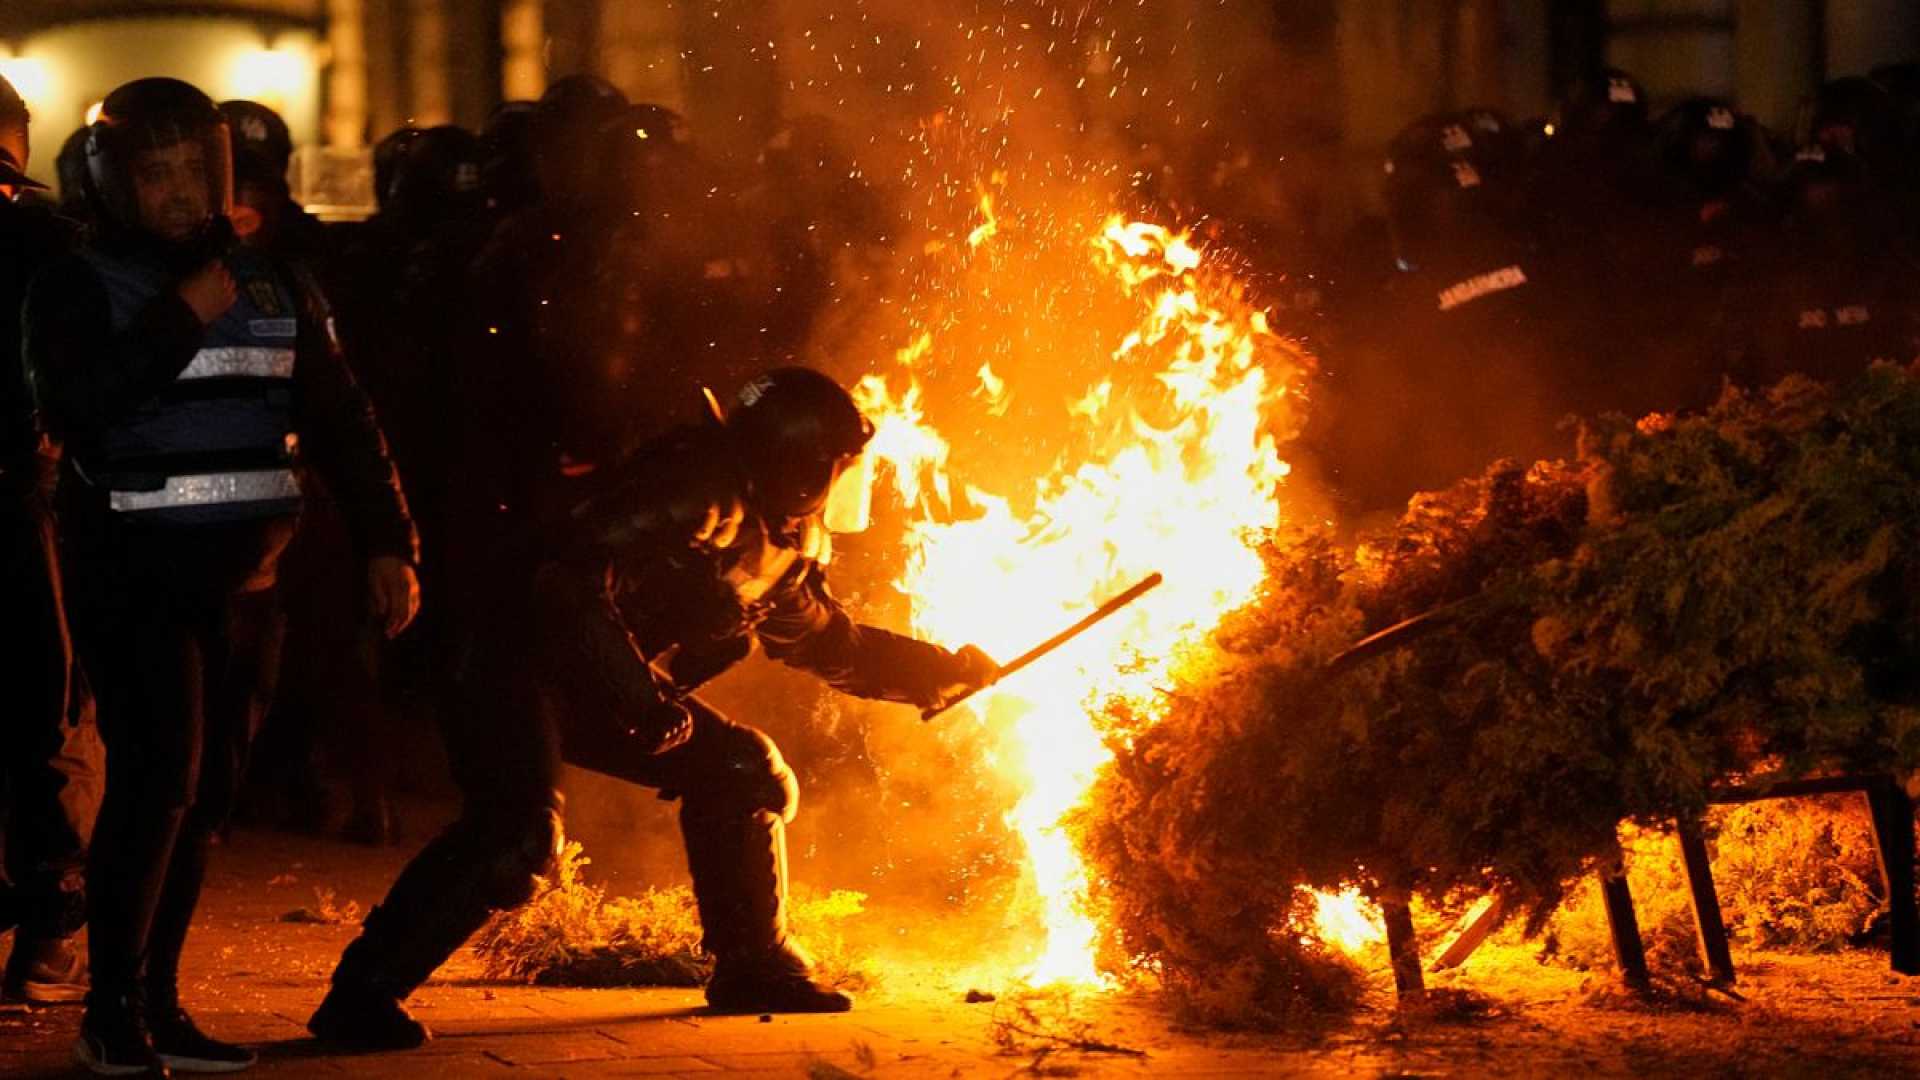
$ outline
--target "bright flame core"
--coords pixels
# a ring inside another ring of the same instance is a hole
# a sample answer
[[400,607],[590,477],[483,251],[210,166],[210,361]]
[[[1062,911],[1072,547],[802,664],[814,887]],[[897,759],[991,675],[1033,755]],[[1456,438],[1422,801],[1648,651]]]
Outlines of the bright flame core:
[[[925,335],[897,354],[907,378],[897,394],[887,376],[868,376],[855,394],[877,427],[871,453],[889,464],[897,493],[914,514],[900,589],[911,598],[916,631],[945,644],[978,643],[1003,663],[1153,571],[1164,572],[1166,584],[1042,662],[977,698],[972,708],[1000,736],[993,765],[1024,792],[1008,819],[1025,845],[1047,944],[1026,977],[1037,982],[1100,982],[1093,960],[1097,929],[1085,908],[1086,868],[1060,820],[1079,804],[1110,755],[1101,721],[1107,704],[1122,701],[1134,723],[1162,716],[1161,692],[1178,678],[1180,665],[1227,613],[1253,599],[1265,574],[1257,546],[1280,523],[1278,488],[1288,471],[1271,432],[1305,375],[1305,362],[1223,272],[1203,268],[1204,256],[1182,233],[1114,217],[1089,239],[1096,272],[1132,303],[1138,316],[1085,392],[1059,402],[1058,426],[1088,435],[1077,460],[1065,460],[1021,497],[997,494],[974,482],[964,485],[966,510],[954,506],[948,441],[926,424],[915,370],[933,348]],[[1019,372],[980,368],[980,386],[991,401],[1019,392]],[[1003,235],[989,199],[982,198],[985,221],[967,236],[970,248]]]

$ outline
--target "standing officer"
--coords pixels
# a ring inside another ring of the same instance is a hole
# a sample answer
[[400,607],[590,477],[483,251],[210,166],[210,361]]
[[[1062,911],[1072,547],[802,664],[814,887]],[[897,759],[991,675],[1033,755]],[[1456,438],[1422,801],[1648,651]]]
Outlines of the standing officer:
[[770,657],[811,672],[845,693],[929,707],[993,679],[998,668],[976,648],[955,652],[851,621],[825,584],[829,528],[852,529],[864,510],[863,451],[873,429],[840,385],[812,370],[785,367],[748,383],[729,417],[666,435],[605,476],[597,494],[554,522],[525,529],[519,549],[499,560],[496,608],[479,618],[462,688],[467,699],[446,731],[450,758],[466,799],[461,818],[416,856],[345,952],[328,995],[308,1025],[323,1040],[362,1049],[415,1047],[429,1036],[400,1003],[495,912],[526,903],[559,844],[562,802],[556,787],[562,760],[676,795],[706,948],[717,960],[707,1000],[726,1012],[823,1012],[849,1009],[850,999],[811,980],[806,961],[787,938],[784,827],[796,810],[796,779],[767,735],[722,716],[688,693],[763,645]]
[[1353,514],[1399,509],[1413,492],[1441,487],[1501,456],[1540,458],[1563,445],[1556,425],[1586,383],[1588,373],[1559,346],[1571,313],[1540,252],[1528,206],[1515,131],[1500,116],[1484,109],[1432,115],[1407,126],[1388,147],[1385,189],[1396,270],[1364,320],[1356,320],[1345,364],[1330,371],[1329,394],[1335,415],[1327,438],[1340,495]]
[[1880,182],[1870,164],[1853,154],[1816,143],[1803,148],[1784,185],[1786,213],[1783,224],[1756,256],[1758,271],[1737,290],[1729,306],[1741,316],[1728,324],[1728,376],[1747,385],[1767,386],[1792,373],[1834,383],[1850,382],[1880,358],[1905,365],[1920,357],[1920,300],[1913,287],[1914,267],[1907,250],[1891,240],[1898,222],[1896,193]]
[[27,178],[29,113],[13,86],[0,77],[0,617],[11,646],[0,650],[0,682],[9,698],[0,715],[0,821],[4,821],[4,860],[0,862],[0,928],[18,926],[0,990],[8,997],[44,1003],[77,1000],[85,991],[85,966],[70,942],[85,919],[83,872],[87,841],[98,806],[100,753],[83,684],[78,681],[63,604],[53,516],[46,500],[55,457],[38,433],[19,355],[20,312],[32,275],[70,250],[74,227],[43,208],[12,201],[16,193],[43,186]]
[[368,555],[369,613],[394,635],[410,621],[417,603],[414,530],[375,418],[337,350],[326,309],[303,277],[251,249],[234,247],[228,220],[232,155],[226,123],[207,95],[178,80],[155,78],[128,83],[108,96],[88,142],[88,190],[99,226],[79,256],[49,267],[32,286],[26,311],[26,359],[40,407],[65,449],[60,498],[75,640],[100,694],[99,721],[108,750],[107,788],[88,871],[92,985],[75,1058],[103,1075],[240,1069],[254,1060],[250,1051],[202,1034],[178,1001],[179,960],[206,869],[210,841],[227,814],[253,728],[271,693],[280,637],[274,570],[301,508],[300,469],[309,461],[320,468]]

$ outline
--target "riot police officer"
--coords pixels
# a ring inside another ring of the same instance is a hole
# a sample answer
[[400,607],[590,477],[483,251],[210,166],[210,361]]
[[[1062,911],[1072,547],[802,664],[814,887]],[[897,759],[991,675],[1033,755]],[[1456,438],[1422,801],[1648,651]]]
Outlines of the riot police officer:
[[344,292],[336,292],[340,333],[383,422],[396,461],[407,480],[409,503],[422,535],[423,617],[404,639],[384,648],[368,648],[348,610],[353,598],[336,580],[355,571],[347,559],[310,547],[304,568],[312,588],[303,607],[290,606],[290,639],[303,632],[335,660],[289,674],[305,678],[308,691],[289,711],[290,729],[330,734],[351,781],[351,808],[344,827],[348,839],[375,846],[394,841],[400,827],[390,795],[402,763],[390,752],[396,723],[408,714],[387,705],[442,690],[452,606],[444,602],[454,529],[448,514],[449,491],[459,470],[463,386],[472,354],[464,320],[421,317],[421,313],[457,312],[471,304],[467,273],[491,223],[480,181],[481,145],[475,134],[451,125],[410,131],[388,170],[379,213],[358,232],[345,251]]
[[1799,142],[1831,154],[1847,154],[1864,167],[1874,182],[1891,187],[1905,182],[1908,166],[1900,102],[1883,86],[1869,78],[1854,76],[1832,80],[1822,85],[1804,108]]
[[1731,324],[1741,316],[1731,301],[1757,274],[1756,257],[1778,215],[1770,191],[1775,169],[1771,140],[1756,120],[1722,99],[1701,97],[1680,102],[1662,116],[1654,128],[1657,172],[1648,198],[1645,230],[1636,230],[1625,286],[1616,300],[1619,320],[1634,331],[1620,345],[1636,368],[1616,383],[1627,396],[1616,405],[1628,412],[1702,408],[1718,395],[1725,362],[1724,346]]
[[1539,150],[1538,180],[1533,186],[1547,254],[1563,263],[1576,263],[1574,270],[1596,290],[1621,295],[1635,287],[1634,250],[1645,242],[1651,226],[1646,206],[1654,170],[1653,133],[1644,89],[1632,75],[1617,69],[1605,69],[1596,77],[1578,82],[1559,105],[1547,130],[1551,133]]
[[294,150],[290,129],[276,111],[257,102],[236,99],[218,105],[230,128],[237,175],[245,177],[251,189],[243,201],[236,190],[236,225],[242,239],[268,250],[276,259],[301,263],[308,273],[326,274],[330,248],[323,223],[292,198],[288,175]]
[[1525,177],[1513,127],[1490,110],[1431,115],[1408,126],[1391,142],[1385,165],[1388,214],[1396,270],[1366,318],[1354,318],[1346,360],[1329,370],[1327,440],[1337,490],[1353,513],[1398,508],[1411,493],[1451,483],[1503,455],[1537,457],[1559,446],[1556,425],[1586,374],[1569,363],[1555,336],[1568,324],[1566,306],[1555,293],[1524,198]]
[[86,158],[85,148],[89,130],[83,125],[69,134],[60,147],[55,162],[59,207],[62,215],[83,226],[90,221],[91,213],[85,191]]
[[707,950],[717,959],[707,1000],[727,1012],[840,1011],[851,1001],[812,980],[785,924],[785,826],[797,808],[795,778],[767,735],[721,716],[690,693],[755,648],[858,696],[929,706],[991,680],[997,667],[978,649],[948,650],[852,621],[826,586],[829,530],[859,524],[863,449],[873,430],[844,389],[817,371],[785,367],[751,381],[726,419],[670,433],[603,478],[598,492],[556,521],[528,531],[495,565],[503,587],[496,608],[475,622],[472,655],[462,674],[467,703],[447,727],[448,750],[466,799],[461,817],[408,866],[342,957],[330,992],[308,1025],[323,1040],[360,1048],[406,1048],[428,1037],[400,1003],[494,913],[526,902],[559,843],[562,803],[555,789],[562,760],[676,795]]
[[226,121],[206,94],[176,79],[131,82],[108,95],[88,140],[88,194],[96,209],[97,232],[77,256],[44,270],[30,291],[26,312],[26,359],[39,405],[66,452],[58,489],[75,640],[99,692],[99,720],[109,753],[108,782],[88,871],[91,989],[75,1055],[95,1072],[118,1074],[244,1068],[252,1053],[201,1033],[178,999],[178,966],[216,832],[229,808],[253,728],[271,692],[280,632],[274,594],[276,561],[294,528],[306,463],[317,466],[344,507],[367,557],[369,608],[390,634],[405,628],[417,603],[414,529],[374,416],[338,352],[323,303],[301,274],[253,249],[233,246],[228,221],[232,161]]
[[1920,301],[1912,285],[1915,270],[1908,251],[1890,241],[1896,198],[1869,163],[1848,152],[1814,143],[1802,149],[1784,184],[1785,217],[1782,226],[1757,255],[1756,272],[1737,289],[1730,306],[1741,318],[1729,321],[1729,377],[1747,385],[1768,386],[1791,373],[1836,383],[1856,378],[1877,358],[1907,364],[1920,357]]
[[85,968],[71,942],[84,919],[83,868],[88,837],[98,805],[100,756],[83,684],[73,663],[47,481],[54,459],[35,422],[19,358],[20,312],[30,279],[40,268],[61,257],[73,243],[74,227],[43,207],[13,201],[16,194],[43,186],[27,177],[29,114],[24,102],[5,79],[0,77],[0,619],[10,646],[0,651],[0,682],[10,699],[0,713],[0,847],[0,927],[17,926],[0,989],[7,997],[44,1003],[75,1000],[85,991]]

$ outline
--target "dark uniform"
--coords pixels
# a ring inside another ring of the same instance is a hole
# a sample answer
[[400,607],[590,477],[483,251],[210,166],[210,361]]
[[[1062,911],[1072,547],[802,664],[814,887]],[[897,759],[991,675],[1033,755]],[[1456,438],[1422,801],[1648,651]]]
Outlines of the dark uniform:
[[[210,842],[227,814],[253,732],[273,687],[281,627],[274,589],[278,556],[292,534],[301,504],[300,471],[310,462],[321,468],[369,554],[412,560],[417,541],[374,416],[337,350],[325,307],[303,278],[257,252],[220,245],[218,216],[187,241],[167,241],[141,223],[131,169],[138,155],[193,142],[201,152],[213,213],[221,213],[229,171],[225,125],[203,94],[172,79],[132,82],[109,96],[90,143],[90,190],[98,208],[101,232],[78,256],[47,268],[29,292],[25,354],[40,407],[66,451],[59,496],[75,643],[100,693],[99,719],[108,750],[108,781],[89,869],[91,989],[79,1053],[90,1065],[158,1068],[154,1055],[234,1066],[252,1055],[201,1035],[177,1003],[178,964],[205,872]],[[223,258],[239,298],[208,326],[184,298],[177,283],[213,258]]]
[[1631,395],[1620,406],[1632,412],[1703,408],[1717,397],[1725,369],[1725,342],[1738,335],[1736,297],[1754,281],[1760,247],[1778,217],[1768,189],[1773,169],[1771,146],[1758,123],[1723,100],[1700,98],[1679,103],[1660,119],[1655,132],[1659,171],[1650,195],[1647,227],[1634,235],[1636,249],[1628,268],[1633,287],[1618,300],[1626,321],[1642,330],[1631,339],[1633,369],[1620,379],[1620,389]]
[[1434,489],[1480,471],[1499,456],[1539,457],[1565,446],[1556,428],[1592,380],[1564,347],[1573,323],[1526,212],[1519,150],[1512,127],[1494,113],[1480,110],[1431,116],[1407,127],[1389,148],[1388,199],[1396,268],[1373,309],[1352,320],[1348,356],[1327,368],[1332,414],[1327,435],[1335,487],[1352,511],[1398,509],[1413,492]]
[[[680,797],[682,828],[707,948],[718,960],[708,999],[719,1009],[765,1011],[842,1009],[847,999],[812,985],[786,940],[784,828],[796,809],[796,779],[766,734],[723,717],[687,693],[734,665],[755,647],[852,695],[928,706],[991,678],[994,665],[975,649],[954,652],[852,621],[826,586],[827,535],[820,512],[827,488],[871,433],[843,389],[806,369],[781,369],[750,384],[729,421],[676,432],[654,443],[607,480],[602,492],[499,563],[497,607],[474,622],[472,652],[461,673],[466,699],[446,730],[449,754],[465,797],[462,817],[412,861],[343,956],[331,994],[309,1025],[323,1039],[358,1046],[413,1046],[426,1036],[397,1005],[495,912],[526,902],[560,836],[559,774],[563,761]],[[778,477],[811,470],[817,478],[796,484]]]
[[[71,249],[74,227],[44,209],[0,198],[0,606],[10,647],[0,651],[0,683],[10,698],[0,721],[0,851],[0,927],[18,925],[3,984],[7,996],[51,1001],[80,993],[84,970],[65,943],[83,924],[85,912],[82,870],[100,794],[101,756],[88,698],[73,661],[47,481],[56,462],[50,445],[38,435],[19,353],[21,308],[33,274]],[[19,172],[7,151],[0,147],[0,185],[37,188]],[[0,123],[4,123],[9,87],[0,79]]]
[[234,146],[237,188],[251,188],[252,208],[259,218],[259,234],[248,241],[271,252],[277,260],[296,264],[331,284],[333,244],[329,240],[325,225],[292,197],[288,176],[294,148],[290,130],[277,112],[267,106],[247,100],[229,100],[218,106],[228,121]]
[[1792,373],[1834,383],[1854,379],[1878,358],[1904,364],[1920,357],[1920,294],[1914,286],[1916,270],[1908,249],[1889,236],[1898,220],[1892,191],[1882,185],[1868,163],[1844,151],[1814,144],[1803,150],[1786,183],[1788,210],[1782,227],[1756,260],[1756,272],[1736,291],[1730,305],[1740,318],[1730,321],[1728,376],[1748,386],[1767,386]]
[[[375,648],[355,610],[351,578],[359,569],[346,551],[342,527],[320,534],[306,526],[290,558],[290,571],[306,571],[304,604],[289,604],[290,643],[304,635],[318,646],[304,669],[290,669],[272,725],[284,719],[290,732],[332,733],[337,759],[351,779],[352,806],[344,830],[349,840],[376,845],[393,841],[400,827],[390,795],[405,759],[394,753],[395,727],[408,714],[386,707],[440,691],[451,659],[447,645],[455,607],[448,603],[446,571],[455,533],[448,512],[448,494],[460,469],[462,391],[473,357],[470,320],[421,313],[456,313],[471,307],[467,273],[490,224],[480,180],[481,149],[476,135],[446,125],[407,135],[405,149],[389,165],[378,214],[355,232],[343,255],[342,292],[334,292],[341,337],[379,414],[396,462],[406,477],[409,503],[422,535],[423,616],[404,639]],[[330,548],[300,547],[315,539],[335,539]]]

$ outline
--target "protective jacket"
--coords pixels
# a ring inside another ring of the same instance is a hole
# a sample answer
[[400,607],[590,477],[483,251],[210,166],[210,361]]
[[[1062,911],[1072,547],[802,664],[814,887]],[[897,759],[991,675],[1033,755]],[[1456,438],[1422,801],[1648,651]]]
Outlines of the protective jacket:
[[30,281],[41,268],[65,255],[72,247],[77,226],[41,207],[0,200],[0,495],[8,509],[19,507],[19,501],[41,486],[36,465],[37,442],[32,401],[21,356],[21,311]]
[[[238,250],[226,257],[240,298],[210,326],[203,326],[173,286],[185,268],[160,246],[129,238],[96,246],[49,268],[33,286],[25,315],[27,364],[39,408],[67,453],[61,498],[82,530],[111,521],[163,525],[259,522],[263,536],[288,534],[300,504],[299,470],[310,454],[341,501],[367,552],[413,559],[418,541],[373,411],[341,358],[326,305],[309,280],[253,251]],[[270,581],[276,543],[265,543],[257,572]]]
[[[832,594],[825,578],[831,540],[817,517],[771,523],[753,509],[750,482],[733,455],[725,429],[714,426],[678,430],[637,453],[598,494],[575,507],[552,556],[536,574],[536,624],[549,627],[548,639],[561,641],[564,655],[591,663],[596,677],[633,680],[621,697],[630,702],[664,702],[706,683],[760,646],[774,659],[817,676],[845,694],[929,706],[966,675],[963,663],[947,649],[856,622]],[[670,721],[652,737],[671,739]]]

